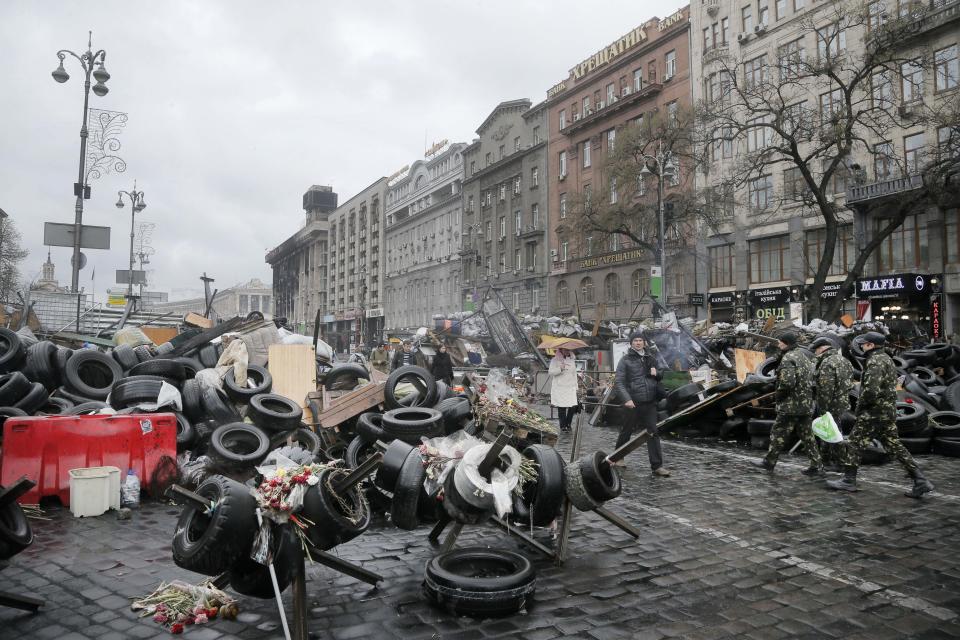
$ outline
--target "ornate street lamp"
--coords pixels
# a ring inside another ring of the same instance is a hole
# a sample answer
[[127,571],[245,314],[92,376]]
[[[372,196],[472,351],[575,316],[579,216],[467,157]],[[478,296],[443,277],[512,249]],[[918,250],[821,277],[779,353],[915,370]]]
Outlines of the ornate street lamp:
[[118,191],[118,200],[116,204],[117,209],[122,209],[125,205],[123,198],[124,194],[131,200],[131,222],[130,243],[128,285],[127,298],[132,297],[133,287],[134,251],[134,235],[135,215],[146,208],[143,191],[136,191],[136,180],[132,191]]
[[97,83],[92,87],[95,94],[101,97],[107,94],[109,90],[105,83],[111,78],[104,66],[106,54],[104,50],[92,52],[92,32],[88,32],[88,50],[80,55],[65,49],[56,52],[61,64],[51,73],[57,83],[65,83],[70,77],[63,65],[67,53],[79,61],[85,74],[83,116],[80,134],[81,142],[78,181],[74,188],[77,198],[75,208],[75,218],[71,290],[74,294],[79,291],[79,278],[83,204],[85,189],[86,144],[88,135],[87,123],[89,94],[91,87],[91,74]]
[[663,195],[664,185],[664,178],[671,178],[676,175],[677,167],[669,151],[664,152],[661,142],[658,146],[657,155],[642,154],[644,162],[640,172],[645,178],[651,174],[657,176],[658,237],[658,247],[661,284],[661,295],[663,308],[667,308],[667,290],[665,244],[665,228]]

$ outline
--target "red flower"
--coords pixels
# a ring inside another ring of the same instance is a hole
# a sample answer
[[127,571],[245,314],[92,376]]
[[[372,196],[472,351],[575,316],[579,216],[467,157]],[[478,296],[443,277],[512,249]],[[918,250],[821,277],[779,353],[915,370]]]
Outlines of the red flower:
[[211,619],[216,618],[218,614],[218,608],[214,607],[207,610],[207,616]]
[[305,467],[303,470],[303,475],[308,476],[312,475],[311,474],[311,470],[309,467]]
[[184,625],[180,623],[177,623],[171,626],[170,632],[175,635],[182,634],[184,630]]

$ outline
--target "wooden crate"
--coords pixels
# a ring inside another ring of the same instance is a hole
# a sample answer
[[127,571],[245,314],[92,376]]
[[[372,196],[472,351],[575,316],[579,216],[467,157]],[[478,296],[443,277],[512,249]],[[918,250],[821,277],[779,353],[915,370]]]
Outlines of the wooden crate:
[[385,383],[370,383],[347,393],[339,397],[327,407],[322,410],[318,418],[319,425],[322,429],[335,427],[383,403]]

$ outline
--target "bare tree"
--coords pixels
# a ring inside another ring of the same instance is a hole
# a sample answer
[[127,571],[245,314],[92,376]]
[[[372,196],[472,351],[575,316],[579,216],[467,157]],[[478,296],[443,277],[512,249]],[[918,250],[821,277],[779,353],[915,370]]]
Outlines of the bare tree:
[[22,280],[20,270],[20,265],[30,252],[22,248],[22,238],[12,219],[4,215],[0,219],[0,300],[6,301],[15,299],[17,291],[21,290]]
[[[825,236],[807,305],[809,313],[834,320],[840,313],[843,294],[824,304],[820,294],[834,262],[840,226],[852,218],[835,200],[851,186],[865,182],[868,166],[879,180],[901,177],[902,181],[889,197],[864,199],[856,204],[856,212],[868,220],[884,219],[849,269],[841,291],[849,291],[874,251],[898,228],[912,211],[956,197],[957,147],[948,139],[935,151],[928,149],[900,156],[889,143],[891,132],[904,126],[957,132],[956,110],[922,106],[922,85],[914,84],[914,69],[930,69],[934,58],[915,35],[927,9],[919,7],[899,17],[888,16],[879,2],[859,5],[837,2],[823,10],[812,10],[802,17],[795,39],[778,47],[775,61],[769,53],[746,59],[717,55],[717,71],[705,77],[705,98],[697,107],[698,139],[706,158],[703,166],[709,181],[741,195],[740,202],[758,216],[779,215],[785,207],[798,207],[797,214],[815,214],[824,221]],[[711,160],[727,158],[719,177],[710,175]],[[846,47],[862,37],[864,46]],[[781,181],[781,189],[773,189],[774,179]]]

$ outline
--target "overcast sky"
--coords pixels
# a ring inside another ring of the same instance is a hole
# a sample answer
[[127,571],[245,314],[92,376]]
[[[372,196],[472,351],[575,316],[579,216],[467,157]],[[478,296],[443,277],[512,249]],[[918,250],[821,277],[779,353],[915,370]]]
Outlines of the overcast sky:
[[[216,278],[219,289],[253,278],[272,280],[263,255],[302,225],[302,194],[311,184],[330,184],[343,201],[375,180],[423,156],[424,141],[467,141],[498,101],[528,97],[536,104],[575,64],[653,16],[664,18],[686,3],[676,1],[489,0],[367,1],[162,1],[101,0],[90,2],[1,0],[0,36],[7,62],[0,71],[0,206],[16,221],[30,254],[22,269],[28,280],[36,279],[46,255],[42,235],[43,221],[73,222],[83,93],[80,63],[68,57],[65,67],[72,79],[60,85],[51,78],[59,48],[86,51],[87,29],[93,30],[93,49],[106,49],[110,93],[101,99],[91,93],[90,107],[127,112],[130,118],[120,140],[127,170],[92,181],[92,198],[85,203],[84,224],[112,226],[111,251],[86,250],[89,264],[81,273],[81,285],[102,299],[117,270],[127,268],[131,209],[116,210],[117,190],[144,189],[148,206],[137,220],[156,223],[149,277],[153,288],[168,291],[173,299],[200,293],[202,271]],[[69,287],[71,248],[53,248],[58,280]]]

